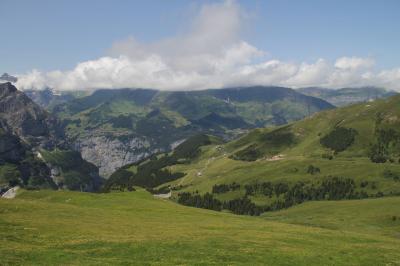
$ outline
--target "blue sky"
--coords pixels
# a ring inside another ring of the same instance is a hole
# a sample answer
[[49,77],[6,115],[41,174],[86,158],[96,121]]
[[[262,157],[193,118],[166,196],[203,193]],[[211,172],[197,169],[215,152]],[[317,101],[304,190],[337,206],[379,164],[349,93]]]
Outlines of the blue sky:
[[[116,42],[125,40],[130,37],[143,44],[155,43],[190,31],[192,21],[204,6],[225,3],[221,1],[185,1],[181,0],[119,1],[92,0],[84,1],[69,0],[65,1],[38,0],[34,1],[8,0],[0,0],[0,20],[1,30],[0,55],[1,61],[0,72],[6,72],[20,74],[36,69],[45,72],[56,70],[65,71],[74,69],[78,63],[111,55]],[[241,40],[245,41],[264,53],[263,57],[255,60],[277,60],[300,65],[305,62],[314,63],[321,58],[333,62],[342,57],[368,58],[374,60],[374,72],[399,67],[400,55],[398,47],[400,47],[400,1],[394,0],[375,1],[371,0],[339,0],[331,1],[317,0],[291,1],[287,0],[241,1],[232,1],[241,13],[239,35]]]

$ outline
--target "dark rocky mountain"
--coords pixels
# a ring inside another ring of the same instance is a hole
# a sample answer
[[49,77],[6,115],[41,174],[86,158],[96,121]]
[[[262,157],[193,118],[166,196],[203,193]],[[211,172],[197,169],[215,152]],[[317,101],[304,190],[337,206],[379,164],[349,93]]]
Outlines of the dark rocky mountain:
[[394,95],[398,93],[393,91],[389,91],[382,88],[374,87],[345,88],[337,89],[331,89],[315,87],[309,87],[305,88],[298,89],[298,91],[306,95],[320,98],[336,106],[343,106],[355,103],[364,102],[374,100],[380,98],[386,98]]
[[257,87],[239,88],[213,89],[198,91],[174,91],[170,92],[145,89],[101,89],[88,96],[76,98],[65,103],[54,106],[52,111],[63,123],[67,137],[74,145],[74,149],[82,153],[83,158],[98,166],[102,175],[107,176],[121,166],[138,161],[145,157],[157,152],[170,150],[185,139],[198,133],[212,134],[226,139],[230,139],[252,128],[283,124],[289,122],[298,120],[321,110],[333,108],[328,102],[314,97],[307,96],[288,88],[255,86]]
[[[97,167],[83,160],[79,153],[71,154],[67,149],[68,145],[65,140],[61,125],[58,120],[35,103],[21,91],[8,82],[0,85],[0,191],[12,186],[19,185],[34,188],[50,188],[65,187],[73,189],[88,190],[93,190],[99,182],[98,170]],[[62,167],[73,158],[75,162],[67,167]],[[74,176],[67,176],[73,171]]]
[[38,146],[46,148],[52,148],[55,146],[58,139],[62,140],[62,130],[58,127],[57,120],[35,103],[22,92],[17,90],[17,88],[10,83],[0,84],[0,118],[5,121],[12,132],[26,142],[34,146]]

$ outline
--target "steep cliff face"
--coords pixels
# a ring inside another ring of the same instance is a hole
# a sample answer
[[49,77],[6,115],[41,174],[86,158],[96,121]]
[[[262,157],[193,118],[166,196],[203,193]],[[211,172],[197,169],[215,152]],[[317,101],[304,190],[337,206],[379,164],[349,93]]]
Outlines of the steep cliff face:
[[56,119],[49,115],[46,111],[41,108],[22,92],[17,90],[11,83],[0,84],[0,118],[5,122],[12,132],[14,134],[32,146],[38,146],[47,148],[51,148],[57,144],[57,139],[61,140],[62,132],[60,129]]
[[138,161],[158,151],[156,150],[152,150],[149,142],[144,138],[133,137],[122,139],[115,138],[110,136],[100,136],[90,135],[92,136],[83,137],[76,140],[74,144],[74,149],[81,152],[83,158],[99,167],[99,172],[101,176],[107,177],[117,169],[124,165]]
[[[83,160],[78,152],[73,152],[73,156],[60,156],[60,154],[70,154],[70,151],[64,149],[69,146],[64,140],[63,133],[58,120],[35,103],[22,92],[17,90],[11,83],[0,84],[0,191],[8,187],[17,185],[35,188],[50,188],[65,187],[69,189],[80,190],[91,190],[95,188],[99,181],[98,171],[97,167]],[[47,159],[37,155],[41,153],[47,153],[54,149],[58,150],[57,156],[51,156],[46,158],[53,158],[50,165]],[[63,170],[59,179],[55,179],[52,170],[60,168]],[[62,166],[66,164],[70,165],[67,172]],[[67,180],[68,186],[64,185]]]

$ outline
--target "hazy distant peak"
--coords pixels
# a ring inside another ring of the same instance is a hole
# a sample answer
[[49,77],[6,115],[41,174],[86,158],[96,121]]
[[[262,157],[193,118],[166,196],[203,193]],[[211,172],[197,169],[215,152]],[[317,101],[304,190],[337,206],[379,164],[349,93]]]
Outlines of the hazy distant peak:
[[0,78],[0,82],[2,81],[15,83],[16,82],[18,81],[17,77],[12,76],[7,73],[4,73]]

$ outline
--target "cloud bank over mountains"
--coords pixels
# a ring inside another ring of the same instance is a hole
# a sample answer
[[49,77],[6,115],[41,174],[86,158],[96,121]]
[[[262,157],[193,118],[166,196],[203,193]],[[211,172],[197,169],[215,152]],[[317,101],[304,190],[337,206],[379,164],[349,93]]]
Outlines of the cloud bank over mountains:
[[152,43],[143,43],[131,37],[125,40],[118,41],[113,44],[108,55],[95,60],[78,63],[75,68],[69,71],[60,71],[42,72],[35,70],[18,76],[17,86],[21,89],[41,89],[49,87],[59,90],[78,90],[102,88],[151,88],[163,90],[196,90],[208,88],[220,88],[232,86],[267,85],[274,85],[296,87],[317,86],[335,88],[350,86],[356,87],[372,85],[400,91],[400,68],[378,71],[374,70],[374,62],[373,58],[342,57],[332,62],[322,58],[312,62],[295,63],[271,59],[272,56],[242,39],[242,28],[247,15],[235,1],[227,1],[222,3],[203,5],[191,23],[189,29],[186,33]]

